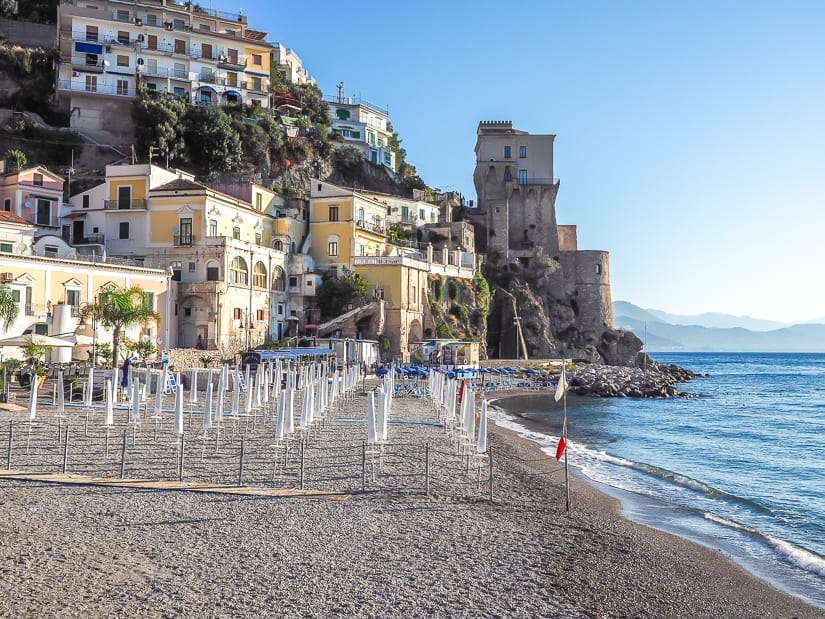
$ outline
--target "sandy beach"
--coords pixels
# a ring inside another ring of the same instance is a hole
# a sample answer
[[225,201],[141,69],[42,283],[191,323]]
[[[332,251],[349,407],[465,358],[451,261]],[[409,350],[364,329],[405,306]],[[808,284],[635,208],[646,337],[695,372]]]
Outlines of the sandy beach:
[[[490,441],[494,463],[494,503],[489,502],[487,460],[461,459],[425,398],[394,399],[388,441],[380,461],[370,454],[364,468],[366,396],[362,395],[336,405],[333,418],[305,436],[304,488],[345,493],[344,500],[295,497],[278,498],[58,484],[0,479],[0,586],[0,616],[369,616],[664,617],[825,617],[824,612],[769,587],[716,552],[620,518],[616,502],[579,481],[572,482],[573,514],[564,514],[562,469],[534,444],[491,424]],[[60,435],[52,407],[42,403],[37,426],[28,437],[23,412],[0,411],[0,461],[5,464],[7,423],[15,418],[14,470],[60,471],[67,423],[70,429],[68,473],[117,477],[121,464],[121,436],[127,436],[126,477],[176,478],[177,439],[171,433],[171,415],[165,413],[157,441],[148,419],[136,430],[127,425],[125,412],[118,411],[107,458],[99,410],[87,424],[81,409],[70,410]],[[227,422],[221,442],[209,434],[205,443],[197,414],[186,431],[185,479],[232,484],[238,475],[239,439],[245,435],[244,485],[298,487],[301,443],[294,443],[288,463],[275,469],[271,420]],[[424,491],[429,468],[430,495]]]

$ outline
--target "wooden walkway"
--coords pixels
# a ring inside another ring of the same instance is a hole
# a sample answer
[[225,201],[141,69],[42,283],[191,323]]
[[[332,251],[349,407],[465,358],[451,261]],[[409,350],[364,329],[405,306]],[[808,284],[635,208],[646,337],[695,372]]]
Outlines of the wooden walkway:
[[30,481],[69,485],[85,485],[150,490],[166,490],[276,498],[303,498],[322,499],[342,501],[350,499],[351,495],[339,492],[275,488],[262,488],[243,486],[214,485],[196,482],[161,481],[155,480],[108,478],[96,478],[80,475],[65,475],[57,473],[48,474],[38,473],[28,473],[17,471],[0,471],[0,480]]

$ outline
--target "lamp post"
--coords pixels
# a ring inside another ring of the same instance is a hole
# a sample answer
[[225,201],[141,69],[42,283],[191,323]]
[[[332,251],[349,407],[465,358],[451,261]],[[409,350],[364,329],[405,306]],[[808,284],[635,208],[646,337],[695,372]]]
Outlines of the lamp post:
[[174,270],[170,265],[167,270],[166,278],[167,280],[166,303],[165,320],[164,339],[163,343],[165,354],[164,356],[168,357],[168,353],[170,337],[171,307],[172,286],[171,282],[174,275]]

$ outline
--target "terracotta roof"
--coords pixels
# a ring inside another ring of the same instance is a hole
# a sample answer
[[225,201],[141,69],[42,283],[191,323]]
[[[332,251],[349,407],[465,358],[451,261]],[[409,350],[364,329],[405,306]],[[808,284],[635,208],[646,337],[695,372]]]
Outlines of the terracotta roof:
[[172,181],[154,188],[151,191],[185,190],[203,190],[207,188],[203,185],[186,179],[179,178]]
[[13,224],[24,225],[28,226],[35,227],[32,223],[19,216],[7,211],[0,210],[0,224],[8,223]]

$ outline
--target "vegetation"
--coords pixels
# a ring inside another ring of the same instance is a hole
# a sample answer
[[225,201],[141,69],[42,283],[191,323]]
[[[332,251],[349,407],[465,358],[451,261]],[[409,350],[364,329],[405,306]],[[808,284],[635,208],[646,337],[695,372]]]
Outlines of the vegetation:
[[489,284],[487,280],[480,270],[477,270],[473,277],[472,284],[473,289],[476,295],[476,300],[480,313],[486,318],[489,314],[491,298],[491,293]]
[[369,282],[362,276],[352,271],[345,269],[341,277],[332,276],[324,278],[316,293],[317,302],[321,312],[321,320],[326,321],[345,313],[347,305],[354,302],[359,298],[363,298],[369,288]]
[[103,343],[98,343],[95,349],[95,353],[97,358],[94,360],[95,364],[99,361],[97,360],[103,358],[104,365],[112,366],[113,352],[111,344],[107,342],[101,342]]
[[0,15],[17,18],[18,19],[42,23],[56,23],[58,0],[0,0]]
[[63,113],[55,113],[50,105],[54,92],[54,82],[53,65],[60,57],[60,50],[25,49],[0,43],[0,70],[14,80],[19,88],[6,90],[0,94],[0,107],[5,107],[36,112],[48,122],[58,125],[68,125],[68,116]]
[[447,282],[447,291],[449,299],[454,301],[458,299],[459,293],[459,289],[458,284],[452,279]]
[[130,338],[124,338],[124,347],[130,355],[134,355],[143,360],[156,352],[156,348],[150,339],[131,340]]
[[8,170],[18,170],[24,168],[28,162],[26,154],[22,150],[16,149],[10,149],[5,152],[4,159]]
[[3,331],[7,331],[10,326],[17,318],[19,311],[19,304],[14,298],[12,290],[7,284],[3,283],[0,286],[0,325]]
[[346,176],[354,173],[359,170],[365,160],[363,153],[356,147],[352,145],[347,145],[335,150],[332,157],[333,164],[340,172]]
[[188,106],[184,119],[184,135],[190,161],[202,178],[213,178],[224,172],[232,172],[240,169],[242,153],[240,136],[233,127],[229,117],[224,110],[216,106]]
[[444,281],[440,275],[436,275],[432,281],[432,285],[433,297],[435,301],[439,302],[443,299],[444,285]]
[[32,336],[27,338],[25,343],[22,347],[26,358],[29,363],[34,365],[38,365],[42,362],[45,355],[49,348],[49,346],[37,343]]
[[[146,293],[140,288],[134,286],[101,293],[95,303],[85,306],[81,312],[81,324],[93,317],[99,324],[113,328],[112,351],[112,359],[117,359],[120,340],[124,330],[130,327],[147,324],[152,320],[160,321],[160,316],[148,306]],[[102,346],[98,345],[99,353]]]

